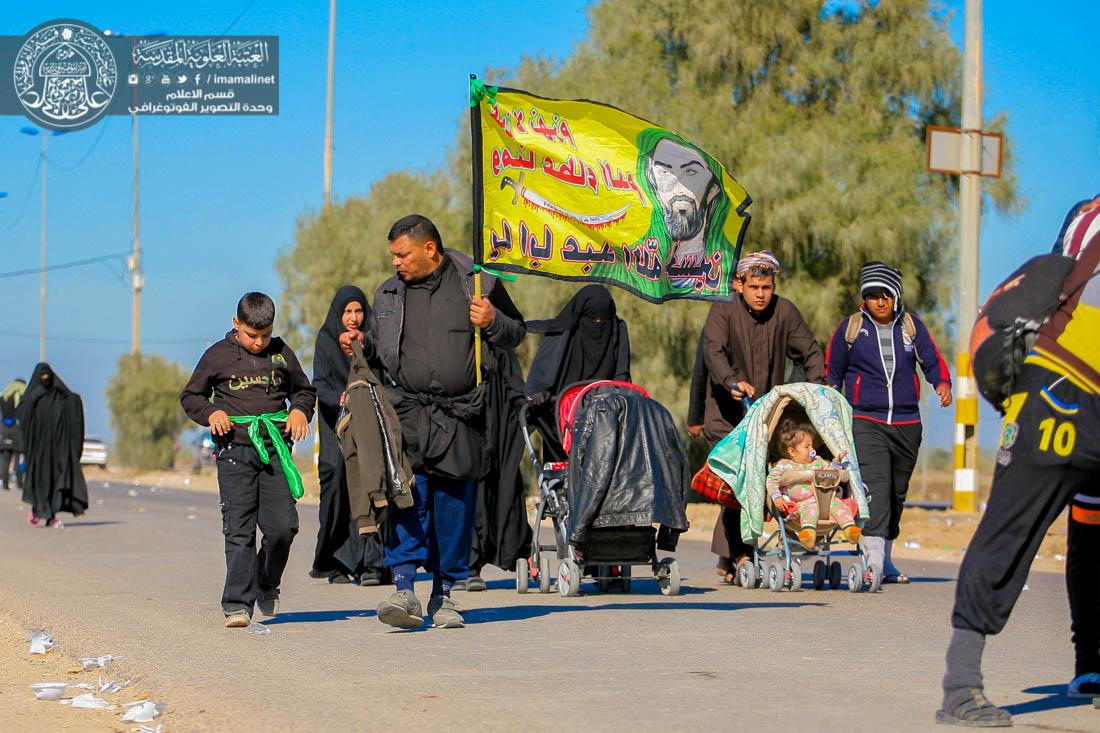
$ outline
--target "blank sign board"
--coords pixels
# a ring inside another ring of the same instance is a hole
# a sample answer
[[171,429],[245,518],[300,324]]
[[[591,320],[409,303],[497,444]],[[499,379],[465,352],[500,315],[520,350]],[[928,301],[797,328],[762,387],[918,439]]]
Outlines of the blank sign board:
[[[927,137],[927,170],[934,172],[957,174],[964,172],[962,162],[962,131],[958,128],[949,128],[929,125]],[[1003,161],[1003,133],[981,131],[981,164],[979,170],[965,170],[965,172],[978,173],[982,176],[1000,178]]]

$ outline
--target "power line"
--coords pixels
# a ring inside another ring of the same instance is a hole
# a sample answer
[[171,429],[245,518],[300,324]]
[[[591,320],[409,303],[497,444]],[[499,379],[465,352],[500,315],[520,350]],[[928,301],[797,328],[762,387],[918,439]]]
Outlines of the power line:
[[[82,343],[100,345],[112,345],[125,346],[130,344],[129,339],[101,339],[85,337],[48,336],[47,341],[59,342]],[[172,345],[207,344],[211,340],[207,338],[182,338],[178,339],[167,339],[147,341],[150,345]],[[38,339],[38,334],[29,333],[4,329],[0,329],[0,336],[33,339]]]
[[220,35],[224,36],[239,22],[252,6],[255,2],[255,0],[250,0],[236,17]]
[[12,230],[18,225],[26,211],[40,171],[42,163],[42,158],[39,154],[37,157],[38,161],[31,181],[28,187],[22,204],[17,215],[10,225],[3,229],[0,229],[0,233],[6,233]]
[[122,259],[124,262],[129,253],[117,253],[97,257],[78,260],[42,267],[0,273],[0,279],[5,279],[28,275],[35,275],[40,274],[43,270],[48,271],[67,269],[105,261],[115,259]]

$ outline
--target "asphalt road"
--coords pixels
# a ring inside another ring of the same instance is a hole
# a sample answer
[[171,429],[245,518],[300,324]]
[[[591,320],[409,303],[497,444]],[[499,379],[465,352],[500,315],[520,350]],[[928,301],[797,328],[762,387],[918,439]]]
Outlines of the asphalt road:
[[[931,563],[905,566],[915,583],[874,594],[808,590],[782,593],[717,586],[705,542],[685,539],[678,554],[687,587],[681,597],[662,597],[654,582],[635,580],[633,594],[599,594],[587,583],[582,598],[515,594],[509,574],[489,572],[489,592],[455,594],[469,623],[465,629],[396,632],[376,621],[374,607],[391,589],[325,584],[307,577],[317,525],[315,507],[299,507],[302,526],[283,585],[281,616],[268,622],[269,636],[223,629],[219,601],[224,564],[216,495],[96,482],[89,514],[59,530],[29,529],[16,492],[0,494],[0,607],[22,624],[47,628],[71,655],[116,654],[169,709],[164,721],[169,731],[352,730],[786,730],[933,731],[956,565]],[[1100,709],[1061,696],[1072,670],[1064,581],[1060,575],[1034,572],[1007,630],[986,647],[986,684],[991,698],[1015,714],[1017,727],[1064,731],[1100,731]]]

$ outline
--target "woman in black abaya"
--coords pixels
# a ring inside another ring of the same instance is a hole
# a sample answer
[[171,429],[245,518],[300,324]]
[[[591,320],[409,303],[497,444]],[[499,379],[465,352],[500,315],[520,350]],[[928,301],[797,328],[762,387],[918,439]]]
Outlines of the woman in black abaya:
[[314,561],[310,576],[327,577],[333,582],[355,581],[363,585],[379,585],[384,578],[381,536],[377,534],[359,535],[351,514],[344,461],[335,432],[335,428],[340,408],[340,398],[346,387],[350,369],[350,358],[342,352],[338,340],[341,333],[350,330],[360,330],[369,318],[370,311],[365,294],[357,287],[347,285],[340,288],[334,296],[324,323],[317,336],[314,354],[313,382],[318,394],[318,433],[320,441],[318,467],[321,494],[319,518],[320,524]]
[[81,398],[70,390],[45,362],[36,366],[19,407],[19,422],[22,433],[26,467],[23,500],[31,506],[27,521],[33,527],[41,526],[61,527],[56,515],[61,512],[69,512],[76,516],[83,514],[88,506],[87,486],[80,465],[84,436],[84,418]]
[[609,291],[603,285],[588,285],[581,289],[553,320],[528,322],[528,333],[545,333],[531,365],[526,382],[525,395],[535,406],[530,410],[531,422],[543,434],[543,459],[548,462],[565,460],[556,421],[557,399],[562,390],[576,383],[607,379],[630,381],[630,348],[626,323],[618,317],[614,301]]

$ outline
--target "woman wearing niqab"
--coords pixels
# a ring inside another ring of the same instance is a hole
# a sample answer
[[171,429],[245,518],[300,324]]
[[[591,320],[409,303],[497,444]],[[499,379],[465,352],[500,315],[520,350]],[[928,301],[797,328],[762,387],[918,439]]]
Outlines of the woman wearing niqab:
[[75,516],[83,515],[88,505],[87,487],[80,463],[84,437],[84,417],[82,401],[79,395],[71,391],[47,363],[39,363],[35,368],[19,406],[18,417],[23,440],[26,469],[22,500],[31,506],[27,521],[33,527],[41,526],[56,527],[62,526],[56,515],[67,511]]
[[594,284],[582,287],[553,320],[528,322],[528,333],[545,333],[530,367],[525,388],[526,397],[536,406],[530,411],[532,422],[543,435],[543,459],[547,461],[565,461],[556,419],[557,400],[563,390],[574,384],[606,379],[630,381],[630,348],[626,323],[618,317],[615,302],[606,287]]

